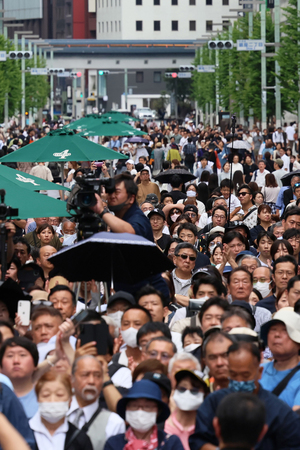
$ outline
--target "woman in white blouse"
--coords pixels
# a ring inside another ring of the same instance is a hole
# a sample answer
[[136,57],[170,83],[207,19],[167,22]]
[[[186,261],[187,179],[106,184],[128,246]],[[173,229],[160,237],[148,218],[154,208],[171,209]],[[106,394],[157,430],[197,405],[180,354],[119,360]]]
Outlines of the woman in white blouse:
[[41,377],[37,383],[35,388],[39,406],[38,411],[29,422],[29,424],[34,433],[38,450],[63,450],[67,448],[70,450],[77,450],[81,449],[88,450],[93,450],[91,442],[89,438],[83,430],[78,431],[75,426],[67,421],[66,417],[72,398],[72,390],[70,376],[66,374],[60,374],[50,371]]

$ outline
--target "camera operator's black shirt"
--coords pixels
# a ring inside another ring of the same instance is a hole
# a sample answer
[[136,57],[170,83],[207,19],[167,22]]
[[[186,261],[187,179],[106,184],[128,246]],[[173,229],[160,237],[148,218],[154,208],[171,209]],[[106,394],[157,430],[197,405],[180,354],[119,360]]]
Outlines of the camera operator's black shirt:
[[122,219],[131,225],[134,229],[136,235],[142,236],[150,241],[154,242],[153,234],[149,219],[145,215],[140,209],[135,202],[126,212]]

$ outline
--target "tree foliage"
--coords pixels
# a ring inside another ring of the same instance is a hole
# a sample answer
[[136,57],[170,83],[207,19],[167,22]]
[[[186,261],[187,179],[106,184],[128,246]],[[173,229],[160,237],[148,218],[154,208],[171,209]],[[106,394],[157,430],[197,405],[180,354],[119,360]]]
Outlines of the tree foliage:
[[[212,102],[215,110],[216,104],[216,77],[218,77],[219,83],[219,102],[221,109],[236,112],[243,108],[245,116],[248,116],[249,109],[253,107],[254,115],[257,119],[261,119],[261,51],[239,51],[235,48],[228,50],[218,50],[219,63],[215,73],[194,73],[192,80],[192,98],[196,99],[200,107],[204,110],[206,103]],[[249,39],[248,13],[243,17],[239,17],[232,27],[232,35],[230,36],[228,31],[224,31],[216,38],[221,40],[232,39],[235,44],[238,39]],[[200,51],[198,51],[194,62],[194,64],[216,65],[216,51],[208,49],[208,45],[202,48],[202,58],[200,58]],[[275,86],[275,58],[267,57],[267,86]],[[274,22],[273,24],[271,13],[267,11],[266,18],[266,42],[274,42]],[[267,115],[270,117],[275,114],[275,91],[271,89],[267,91]],[[253,18],[253,35],[251,39],[261,39],[261,28],[260,13],[256,13]],[[282,101],[282,110],[288,109],[288,102],[284,95]],[[274,47],[267,47],[267,52],[275,52]],[[290,0],[295,3],[297,0]]]
[[[31,108],[35,108],[37,109],[42,108],[46,104],[50,89],[47,76],[42,76],[40,75],[36,76],[26,72],[25,79],[25,107],[27,112]],[[46,66],[45,60],[38,57],[37,60],[37,67],[41,68]],[[33,59],[26,61],[26,67],[30,69],[34,67],[34,60]]]

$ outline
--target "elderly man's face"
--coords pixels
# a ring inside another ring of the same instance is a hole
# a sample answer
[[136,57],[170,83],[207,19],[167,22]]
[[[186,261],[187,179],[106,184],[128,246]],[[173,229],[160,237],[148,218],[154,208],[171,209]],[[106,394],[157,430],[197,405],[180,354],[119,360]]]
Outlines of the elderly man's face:
[[92,358],[85,358],[78,361],[75,373],[72,377],[72,385],[78,402],[81,407],[85,406],[95,401],[99,396],[102,389],[103,381],[103,376],[102,365],[96,359]]
[[257,270],[258,264],[258,263],[255,259],[251,258],[246,258],[242,260],[241,267],[243,267],[247,269],[250,273],[253,273],[256,268]]

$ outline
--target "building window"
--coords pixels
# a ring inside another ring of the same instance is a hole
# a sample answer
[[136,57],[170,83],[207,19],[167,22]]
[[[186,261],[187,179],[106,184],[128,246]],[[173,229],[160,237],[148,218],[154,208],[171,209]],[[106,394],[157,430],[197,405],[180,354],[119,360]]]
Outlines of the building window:
[[143,83],[144,81],[144,72],[142,71],[137,71],[136,74],[136,83]]
[[136,0],[136,4],[137,6],[142,5],[142,0]]
[[153,4],[156,5],[160,5],[160,0],[153,0]]
[[222,0],[223,7],[224,6],[229,6],[229,0]]
[[154,21],[154,31],[160,31],[160,21]]
[[189,24],[189,30],[192,31],[196,31],[196,21],[190,21]]
[[189,0],[189,5],[194,6],[196,5],[196,0]]
[[108,34],[109,30],[109,25],[107,20],[106,25],[106,31]]
[[176,60],[172,60],[172,64],[177,64],[177,60],[175,59]]
[[101,24],[99,21],[98,26],[98,32],[101,33]]
[[143,29],[143,22],[141,21],[136,21],[136,31],[142,31]]
[[178,0],[171,0],[171,5],[174,6],[178,5]]
[[104,27],[104,22],[102,22],[102,33],[104,33],[104,29],[105,25]]
[[111,32],[113,32],[113,21],[111,21]]
[[101,6],[101,0],[98,0],[98,8],[102,7]]
[[213,27],[213,22],[211,21],[206,21],[206,31],[209,32],[207,31],[212,31]]
[[144,64],[148,64],[148,60],[144,60]]
[[121,32],[121,21],[119,21],[119,32]]
[[118,31],[117,26],[117,21],[115,21],[115,32],[117,32]]
[[229,28],[229,24],[230,24],[229,20],[223,20],[223,30],[227,30],[228,32]]
[[172,21],[171,26],[171,30],[174,31],[178,31],[178,21]]
[[206,0],[206,5],[212,5],[212,0]]
[[154,71],[154,80],[153,78],[154,83],[161,83],[161,71]]

